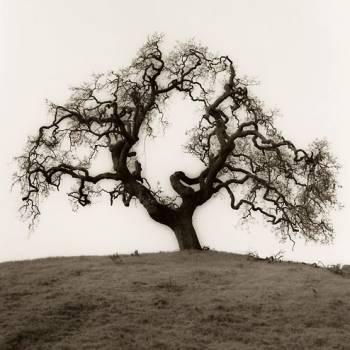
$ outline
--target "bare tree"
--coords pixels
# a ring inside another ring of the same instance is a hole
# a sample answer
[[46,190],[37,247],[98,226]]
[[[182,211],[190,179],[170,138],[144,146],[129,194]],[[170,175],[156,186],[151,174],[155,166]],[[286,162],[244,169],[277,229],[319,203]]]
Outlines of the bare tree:
[[[175,233],[180,249],[202,249],[192,222],[194,210],[222,190],[228,194],[233,210],[243,209],[244,218],[255,212],[261,213],[280,232],[282,239],[293,239],[298,235],[313,241],[328,242],[333,238],[333,229],[329,220],[329,210],[337,204],[336,193],[336,176],[338,165],[330,153],[326,141],[314,141],[308,150],[299,149],[290,141],[286,140],[274,126],[274,113],[266,111],[260,101],[249,92],[249,81],[237,76],[233,61],[227,56],[215,56],[204,47],[193,42],[179,43],[173,51],[166,55],[160,50],[161,36],[154,35],[147,41],[129,67],[119,71],[95,76],[92,82],[75,88],[68,102],[63,105],[49,104],[52,117],[51,123],[40,128],[37,136],[29,139],[25,153],[18,158],[19,170],[15,180],[21,184],[24,204],[21,208],[23,215],[31,217],[32,224],[39,215],[39,198],[48,195],[51,190],[59,188],[65,174],[75,179],[76,187],[67,195],[82,206],[90,205],[94,194],[108,193],[111,203],[120,196],[125,206],[129,206],[131,200],[136,199],[143,205],[152,219],[171,228]],[[170,182],[177,195],[170,197],[152,187],[144,176],[136,145],[142,136],[155,136],[155,123],[163,120],[164,103],[174,94],[181,94],[202,108],[197,127],[190,131],[190,138],[186,147],[187,152],[199,158],[203,165],[197,176],[190,177],[183,171],[176,171],[170,177]],[[92,175],[91,166],[96,155],[103,149],[109,151],[113,162],[113,170]]]

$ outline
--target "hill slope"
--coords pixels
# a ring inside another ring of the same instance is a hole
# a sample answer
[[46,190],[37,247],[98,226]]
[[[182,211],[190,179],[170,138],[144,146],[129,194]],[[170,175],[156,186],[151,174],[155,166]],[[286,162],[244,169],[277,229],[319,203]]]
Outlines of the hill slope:
[[350,349],[350,279],[308,265],[291,263],[268,263],[249,259],[245,256],[207,251],[148,254],[137,256],[123,256],[114,263],[109,257],[91,257],[53,258],[0,264],[0,349],[67,349],[243,349]]

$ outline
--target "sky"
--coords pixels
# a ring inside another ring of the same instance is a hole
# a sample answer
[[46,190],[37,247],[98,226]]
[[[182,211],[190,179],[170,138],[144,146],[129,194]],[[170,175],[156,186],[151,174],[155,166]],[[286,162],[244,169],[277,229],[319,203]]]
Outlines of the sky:
[[[323,246],[298,241],[293,250],[292,243],[281,244],[269,225],[262,225],[261,220],[244,225],[231,209],[225,195],[219,196],[195,211],[194,223],[201,243],[213,249],[238,253],[256,252],[262,256],[269,256],[283,250],[285,259],[328,264],[350,264],[350,233],[348,227],[350,212],[350,187],[347,180],[350,174],[348,89],[350,77],[350,26],[348,22],[350,7],[349,1],[297,0],[256,0],[178,1],[58,0],[0,0],[0,86],[2,135],[0,139],[0,261],[18,260],[52,256],[93,255],[118,253],[172,251],[177,249],[176,240],[169,229],[150,220],[141,205],[124,208],[120,203],[111,207],[108,202],[101,201],[93,206],[73,212],[64,192],[54,193],[42,204],[42,215],[39,225],[33,233],[28,233],[27,224],[19,220],[20,194],[10,190],[15,165],[13,158],[22,152],[27,136],[36,134],[38,127],[48,122],[45,99],[64,104],[70,93],[69,88],[90,80],[92,74],[126,67],[150,34],[157,32],[164,34],[164,50],[170,50],[176,42],[194,38],[215,53],[229,55],[235,63],[239,75],[248,76],[260,82],[253,92],[269,107],[279,109],[281,117],[276,122],[284,135],[302,148],[317,138],[327,138],[342,168],[338,177],[343,189],[339,190],[339,199],[345,205],[342,210],[333,214],[336,237],[333,245]],[[170,127],[153,143],[147,142],[142,147],[147,173],[155,183],[158,179],[166,189],[168,185],[167,175],[173,171],[190,169],[196,161],[184,154],[181,145],[185,140],[184,132],[198,117],[198,112],[185,101],[174,99],[169,111]]]

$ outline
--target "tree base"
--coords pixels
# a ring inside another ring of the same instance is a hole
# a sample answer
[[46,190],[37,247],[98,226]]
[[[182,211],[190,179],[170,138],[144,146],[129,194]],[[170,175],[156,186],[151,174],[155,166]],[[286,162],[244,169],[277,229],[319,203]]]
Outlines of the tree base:
[[192,223],[192,217],[188,218],[181,218],[171,227],[174,232],[178,242],[180,250],[202,250],[202,248],[197,236],[197,235]]

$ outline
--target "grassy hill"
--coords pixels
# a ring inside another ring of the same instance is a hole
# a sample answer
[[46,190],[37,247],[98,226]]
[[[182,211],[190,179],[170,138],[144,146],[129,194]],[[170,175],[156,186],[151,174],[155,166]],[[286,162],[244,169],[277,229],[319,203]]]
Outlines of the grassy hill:
[[55,349],[216,349],[238,349],[350,349],[350,279],[310,265],[291,263],[269,263],[240,255],[204,251],[149,254],[137,256],[122,256],[114,262],[108,257],[88,257],[54,258],[0,264],[0,349]]

